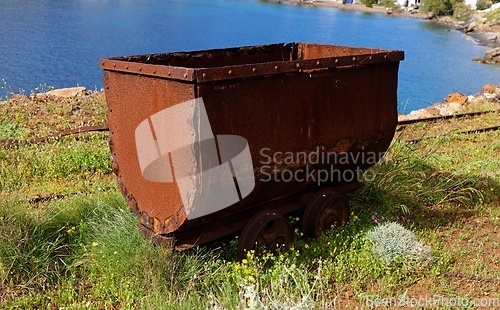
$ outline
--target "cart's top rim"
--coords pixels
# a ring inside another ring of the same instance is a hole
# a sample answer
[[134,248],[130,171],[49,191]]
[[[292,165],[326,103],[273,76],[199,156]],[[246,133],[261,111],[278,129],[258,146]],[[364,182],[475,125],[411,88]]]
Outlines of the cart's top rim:
[[358,66],[391,62],[398,62],[404,59],[404,52],[396,50],[386,50],[374,48],[370,48],[303,43],[276,44],[196,51],[188,52],[178,52],[159,54],[151,54],[105,58],[101,59],[101,68],[106,71],[114,71],[140,75],[158,77],[189,82],[207,82],[230,79],[298,72],[304,72],[342,67]]

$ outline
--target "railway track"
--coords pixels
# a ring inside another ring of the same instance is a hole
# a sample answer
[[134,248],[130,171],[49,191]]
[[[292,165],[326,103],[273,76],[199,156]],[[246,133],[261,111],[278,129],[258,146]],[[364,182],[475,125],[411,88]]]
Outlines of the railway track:
[[[104,124],[91,126],[85,126],[74,129],[70,129],[54,133],[48,136],[26,140],[16,140],[8,139],[0,140],[0,145],[6,145],[13,146],[33,144],[37,143],[44,142],[50,139],[71,135],[92,132],[98,132],[109,131],[109,127],[107,123]],[[418,123],[423,123],[454,119],[469,118],[491,113],[500,113],[498,110],[488,110],[490,111],[485,111],[466,113],[450,115],[416,119],[404,120],[398,122],[398,127],[406,127],[406,126]],[[473,134],[496,130],[500,130],[500,125],[490,126],[477,128],[470,130],[455,132],[455,134]],[[431,136],[418,139],[405,140],[409,143],[417,143],[423,140],[431,139],[441,137],[446,135],[439,135],[435,136]]]
[[[107,123],[104,124],[91,126],[85,126],[73,129],[70,129],[54,133],[45,137],[35,138],[28,140],[14,140],[8,139],[4,140],[0,140],[0,145],[16,146],[33,144],[47,141],[51,139],[72,135],[93,132],[102,132],[109,131],[109,127]],[[499,113],[500,111],[484,111],[480,112],[476,112],[459,114],[447,116],[442,116],[426,118],[398,121],[398,127],[406,127],[406,126],[418,123],[433,122],[441,120],[457,119],[464,118],[473,117],[490,113]],[[34,197],[28,202],[33,203],[38,203],[58,198],[63,198],[64,196],[82,193],[80,192],[74,192],[76,193],[64,194],[56,194],[45,196],[40,196]],[[483,127],[458,132],[454,132],[454,134],[474,134],[491,131],[498,130],[500,129],[500,125]],[[405,140],[405,142],[415,144],[424,140],[433,139],[445,136],[447,135],[442,135],[430,136],[417,139],[413,139]]]
[[412,119],[398,121],[398,126],[406,126],[411,124],[427,122],[431,122],[435,121],[453,119],[458,119],[471,117],[492,113],[499,113],[500,111],[496,110],[490,110],[486,111],[475,112],[456,114],[452,115],[442,116],[430,117],[426,118]]
[[[471,130],[461,131],[457,132],[453,132],[453,134],[474,134],[486,132],[491,131],[498,130],[500,129],[500,125],[496,125],[498,126],[492,126],[476,128]],[[405,140],[405,142],[414,144],[426,140],[449,136],[449,134],[442,134],[444,135],[439,135],[424,137],[417,139],[413,139]]]
[[0,140],[0,145],[6,145],[13,146],[33,144],[44,142],[50,139],[71,135],[92,132],[100,132],[109,130],[108,123],[104,124],[91,126],[83,126],[78,128],[61,131],[52,134],[44,137],[35,138],[27,140],[18,140],[8,139]]
[[[493,113],[499,113],[500,111],[496,110],[490,110],[486,111],[474,112],[450,115],[416,119],[404,120],[398,122],[398,128],[404,128],[410,125],[421,123],[427,123],[434,122],[442,120],[461,119],[466,118],[471,118],[482,115]],[[495,125],[493,126],[485,126],[472,129],[468,130],[459,131],[455,131],[451,133],[447,133],[438,135],[423,137],[416,139],[408,139],[404,142],[415,144],[425,140],[433,139],[442,137],[447,136],[451,134],[475,134],[485,132],[492,131],[500,129],[500,125]]]

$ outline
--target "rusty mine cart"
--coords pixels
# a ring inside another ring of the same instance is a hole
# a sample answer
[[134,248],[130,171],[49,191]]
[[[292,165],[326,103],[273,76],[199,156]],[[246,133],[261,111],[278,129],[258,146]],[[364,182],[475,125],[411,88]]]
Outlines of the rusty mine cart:
[[261,244],[272,251],[278,245],[290,245],[293,241],[293,228],[284,215],[302,213],[302,230],[305,236],[318,237],[325,229],[348,222],[349,204],[342,194],[360,187],[359,171],[375,164],[389,147],[397,126],[397,86],[399,62],[404,59],[404,53],[399,51],[302,43],[292,43],[197,51],[109,58],[101,59],[107,104],[113,167],[121,191],[133,212],[139,217],[140,232],[157,243],[171,244],[181,250],[239,233],[238,257],[242,259],[247,251]]

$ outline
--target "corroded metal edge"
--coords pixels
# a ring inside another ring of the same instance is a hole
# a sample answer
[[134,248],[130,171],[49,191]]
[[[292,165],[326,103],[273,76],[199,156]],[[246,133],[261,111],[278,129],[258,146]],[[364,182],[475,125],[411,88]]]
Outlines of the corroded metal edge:
[[[207,82],[266,75],[329,69],[348,66],[358,66],[388,62],[400,61],[404,59],[404,51],[353,47],[299,43],[293,43],[292,54],[298,49],[298,53],[308,48],[315,50],[316,48],[324,50],[329,54],[337,52],[339,56],[319,58],[288,60],[226,66],[221,66],[210,68],[196,68],[169,66],[159,64],[140,62],[136,56],[105,58],[101,59],[101,68],[105,70],[137,74],[190,82]],[[216,53],[222,51],[219,49],[171,54],[182,54],[187,55],[201,53]],[[141,56],[147,60],[151,57],[169,54],[150,54]],[[249,49],[254,47],[231,48],[232,51]],[[259,46],[264,48],[278,45]],[[283,47],[284,44],[277,44]]]
[[195,69],[189,68],[177,67],[169,66],[165,66],[154,64],[140,63],[127,61],[123,60],[113,59],[114,58],[109,59],[103,58],[105,59],[101,59],[101,68],[105,70],[137,74],[149,76],[160,77],[176,80],[188,81],[190,82],[195,81]]
[[176,213],[162,222],[161,220],[156,217],[151,216],[146,212],[140,210],[137,202],[133,195],[128,191],[126,186],[122,180],[121,177],[118,163],[113,155],[114,153],[113,131],[110,129],[108,143],[110,148],[111,156],[112,170],[116,177],[118,186],[121,193],[125,199],[132,212],[139,218],[139,224],[150,230],[161,234],[166,234],[177,230],[186,218],[185,214],[182,211],[182,205]]
[[168,247],[173,247],[174,245],[175,240],[172,236],[168,236],[154,233],[151,229],[147,227],[140,223],[138,223],[138,227],[139,233],[147,239],[151,240],[153,243]]
[[198,69],[194,72],[197,82],[207,82],[232,79],[287,73],[297,73],[304,72],[337,68],[342,67],[359,66],[371,64],[379,64],[385,62],[389,62],[400,61],[404,56],[403,52],[395,51],[390,51],[373,54],[368,54],[361,55],[311,59],[305,60],[297,60],[281,62],[274,62],[259,64],[242,65],[229,67],[208,68]]

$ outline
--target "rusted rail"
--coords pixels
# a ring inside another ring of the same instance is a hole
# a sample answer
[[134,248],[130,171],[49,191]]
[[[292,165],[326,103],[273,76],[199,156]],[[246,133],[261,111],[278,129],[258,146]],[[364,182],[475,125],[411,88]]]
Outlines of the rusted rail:
[[[54,133],[45,137],[36,138],[29,140],[18,140],[8,139],[0,140],[0,145],[22,145],[38,143],[46,141],[50,139],[65,136],[76,134],[92,132],[96,132],[109,131],[109,127],[107,123],[104,124],[91,126],[85,126]],[[416,119],[399,121],[397,125],[403,127],[412,124],[424,122],[428,122],[451,119],[457,119],[476,116],[491,113],[499,113],[500,111],[496,110],[489,110],[487,111],[483,111],[450,115]],[[458,132],[462,134],[470,134],[494,130],[498,129],[499,126],[493,126],[491,127],[485,127],[467,131]],[[415,143],[427,139],[441,137],[442,136],[435,136],[418,139],[409,140],[406,142]]]
[[440,135],[431,136],[415,139],[405,140],[405,142],[414,144],[420,142],[424,140],[439,138],[449,136],[452,134],[473,134],[491,131],[498,130],[500,129],[500,125],[495,126],[483,127],[465,131],[454,132],[450,134],[446,134]]
[[44,137],[36,138],[28,140],[16,140],[10,139],[0,140],[0,145],[5,145],[14,146],[32,144],[44,142],[50,139],[65,136],[76,134],[91,132],[106,131],[110,130],[107,123],[106,124],[90,126],[85,126],[74,129],[70,129],[54,133],[50,135]]
[[484,111],[465,113],[457,114],[442,116],[431,117],[425,118],[413,119],[398,121],[398,126],[405,126],[411,124],[419,123],[424,122],[430,122],[439,120],[454,119],[458,119],[467,117],[471,117],[485,114],[490,113],[497,113],[500,111],[496,110],[487,110],[489,111]]
[[75,191],[77,192],[65,193],[53,194],[42,196],[36,196],[29,199],[29,203],[31,204],[35,204],[49,201],[58,199],[62,199],[66,197],[71,195],[75,195],[85,193],[81,191]]
[[[54,200],[61,199],[65,198],[69,196],[82,195],[87,195],[91,193],[92,192],[84,191],[72,191],[74,192],[64,193],[56,193],[45,195],[41,195],[35,196],[29,199],[28,201],[30,204],[34,204],[41,203]],[[112,186],[107,186],[101,189],[102,190],[106,191],[113,188]]]

